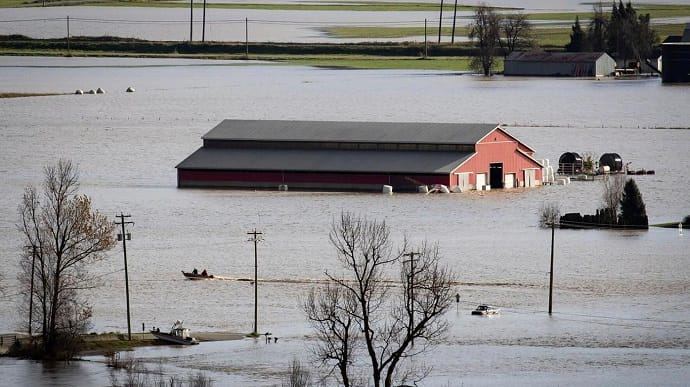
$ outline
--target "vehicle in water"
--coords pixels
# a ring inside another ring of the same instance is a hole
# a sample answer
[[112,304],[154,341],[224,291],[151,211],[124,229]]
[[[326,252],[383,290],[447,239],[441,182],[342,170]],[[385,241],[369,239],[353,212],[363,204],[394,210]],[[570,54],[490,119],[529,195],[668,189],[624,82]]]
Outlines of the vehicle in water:
[[472,315],[480,315],[482,316],[495,315],[499,314],[500,310],[500,309],[484,304],[480,304],[476,309],[471,312]]
[[214,277],[213,275],[209,275],[205,270],[200,273],[195,269],[191,272],[188,272],[182,271],[183,275],[187,278],[191,280],[198,280],[213,279]]
[[176,344],[187,345],[192,345],[199,344],[199,341],[195,338],[190,336],[190,332],[188,328],[183,327],[183,321],[177,320],[172,326],[169,333],[161,332],[159,328],[155,330],[151,330],[150,333],[155,337],[160,340]]

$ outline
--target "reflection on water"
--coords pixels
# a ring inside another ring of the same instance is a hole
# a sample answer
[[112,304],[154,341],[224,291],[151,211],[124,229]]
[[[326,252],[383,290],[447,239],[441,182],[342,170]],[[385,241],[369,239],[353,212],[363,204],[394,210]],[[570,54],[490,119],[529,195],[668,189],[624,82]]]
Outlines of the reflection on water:
[[[328,271],[339,274],[326,236],[331,220],[345,209],[388,221],[397,239],[407,236],[414,244],[426,239],[439,242],[445,261],[459,274],[461,303],[447,315],[451,323],[450,335],[431,360],[433,384],[486,384],[473,374],[491,367],[493,383],[552,384],[582,377],[582,385],[621,378],[631,384],[645,384],[653,374],[665,380],[688,375],[690,269],[687,237],[665,228],[631,232],[562,230],[556,233],[555,315],[546,316],[550,232],[536,228],[536,212],[544,201],[558,201],[564,211],[593,212],[600,204],[600,187],[595,181],[528,190],[432,196],[208,190],[176,190],[174,165],[201,145],[200,136],[224,118],[517,123],[507,129],[535,148],[539,157],[555,161],[562,152],[617,152],[634,167],[656,169],[656,175],[637,178],[652,223],[677,220],[690,212],[690,200],[684,191],[690,184],[689,131],[643,127],[688,127],[688,87],[664,87],[658,79],[630,82],[560,79],[494,79],[421,71],[342,71],[280,66],[238,66],[233,62],[214,62],[217,66],[200,66],[200,61],[50,58],[0,58],[2,91],[65,91],[104,87],[106,95],[38,97],[0,100],[0,251],[9,284],[14,287],[14,261],[20,241],[13,225],[23,186],[41,181],[41,167],[61,157],[71,158],[81,166],[82,188],[106,214],[130,212],[135,222],[129,252],[133,326],[167,326],[179,318],[196,331],[224,330],[246,332],[252,329],[253,287],[248,281],[186,281],[179,272],[194,267],[234,279],[253,276],[253,251],[244,233],[255,226],[266,233],[259,252],[259,303],[260,328],[281,337],[281,343],[269,348],[251,340],[204,344],[192,349],[141,348],[134,353],[153,362],[163,359],[174,373],[204,368],[217,379],[234,383],[275,384],[293,355],[308,360],[304,335],[310,332],[299,309],[299,297]],[[80,362],[50,373],[30,362],[2,359],[3,375],[46,385],[93,378],[94,384],[109,383],[103,366]],[[123,276],[120,272],[103,277],[104,286],[93,291],[95,331],[125,330]],[[497,319],[472,319],[468,312],[481,301],[503,307],[503,314]],[[18,324],[12,303],[0,301],[0,331],[13,330]],[[121,268],[121,252],[116,248],[96,270],[107,274]],[[137,93],[124,93],[126,86],[135,86]]]

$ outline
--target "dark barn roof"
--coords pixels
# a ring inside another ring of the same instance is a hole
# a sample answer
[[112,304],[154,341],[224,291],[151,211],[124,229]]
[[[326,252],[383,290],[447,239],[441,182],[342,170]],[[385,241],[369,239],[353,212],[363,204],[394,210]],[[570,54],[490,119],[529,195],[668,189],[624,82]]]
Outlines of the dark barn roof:
[[596,62],[601,57],[608,54],[601,52],[553,52],[531,51],[513,51],[506,59],[507,61],[526,62],[554,62],[577,63],[587,63]]
[[372,173],[377,172],[396,173],[449,174],[474,153],[445,152],[336,150],[271,149],[201,148],[177,165],[177,169],[208,170],[232,170],[277,171],[328,172]]
[[224,120],[201,138],[205,140],[254,141],[294,141],[386,143],[447,144],[475,144],[498,126],[493,124],[415,123],[353,122],[311,121],[247,120]]

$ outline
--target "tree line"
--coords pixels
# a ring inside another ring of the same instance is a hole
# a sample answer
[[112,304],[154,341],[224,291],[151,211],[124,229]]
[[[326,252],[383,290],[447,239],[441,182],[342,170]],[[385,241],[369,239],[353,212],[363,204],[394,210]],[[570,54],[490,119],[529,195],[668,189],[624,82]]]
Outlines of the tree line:
[[471,59],[470,68],[487,76],[491,75],[496,63],[496,57],[502,51],[506,56],[517,49],[526,48],[533,48],[537,45],[532,35],[532,25],[527,16],[521,13],[511,14],[499,14],[492,8],[483,4],[476,8],[470,28],[469,38],[474,41],[479,53]]
[[594,5],[594,15],[588,26],[584,30],[577,16],[570,35],[570,42],[563,48],[569,52],[606,52],[627,62],[629,58],[639,61],[651,57],[654,46],[658,43],[659,39],[657,34],[650,25],[650,14],[639,15],[630,1],[626,4],[619,0],[618,4],[613,2],[610,16],[606,16],[600,3]]

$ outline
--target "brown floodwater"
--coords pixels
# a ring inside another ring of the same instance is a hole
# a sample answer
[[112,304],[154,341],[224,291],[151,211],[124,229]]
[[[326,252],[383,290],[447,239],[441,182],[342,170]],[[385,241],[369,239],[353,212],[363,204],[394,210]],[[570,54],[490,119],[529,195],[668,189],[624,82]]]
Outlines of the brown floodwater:
[[[62,92],[103,87],[106,95],[70,95],[0,100],[0,257],[9,290],[0,303],[0,332],[16,330],[21,321],[15,312],[16,267],[21,241],[15,227],[18,206],[24,186],[40,183],[43,166],[63,156],[79,164],[82,189],[105,214],[131,213],[135,223],[128,249],[133,326],[167,326],[179,318],[195,331],[251,331],[254,286],[238,279],[253,276],[253,251],[245,233],[256,226],[266,234],[259,248],[260,331],[272,331],[282,342],[269,348],[252,340],[203,344],[193,349],[163,348],[139,349],[133,354],[153,364],[162,360],[173,374],[202,369],[218,380],[238,384],[275,385],[293,355],[308,361],[309,329],[299,308],[299,299],[327,271],[340,274],[327,238],[330,222],[344,210],[387,221],[397,241],[405,236],[412,242],[437,241],[445,262],[458,274],[461,302],[447,314],[452,327],[442,345],[423,359],[435,365],[428,380],[432,385],[533,384],[609,384],[618,381],[640,385],[687,380],[690,375],[690,242],[675,229],[652,228],[648,231],[556,231],[555,315],[547,316],[550,232],[536,227],[539,207],[545,202],[559,202],[564,211],[592,212],[600,205],[601,187],[597,182],[575,182],[571,185],[450,195],[323,193],[176,189],[175,165],[202,144],[199,137],[224,118],[506,123],[506,129],[536,149],[537,157],[556,161],[562,152],[617,152],[635,168],[655,169],[657,175],[636,177],[652,223],[680,220],[689,213],[690,130],[690,122],[688,86],[663,86],[658,79],[633,81],[481,77],[429,71],[345,71],[218,61],[0,57],[0,89],[4,92]],[[94,305],[94,331],[126,330],[121,253],[119,246],[96,269],[104,283],[89,295]],[[109,374],[97,364],[89,363],[50,370],[35,363],[3,359],[0,369],[13,380],[41,385],[109,384]],[[468,311],[482,301],[503,307],[502,316],[491,319],[470,318]],[[198,267],[228,280],[186,282],[180,272]],[[493,375],[479,377],[488,368]],[[123,92],[134,85],[136,93]]]

